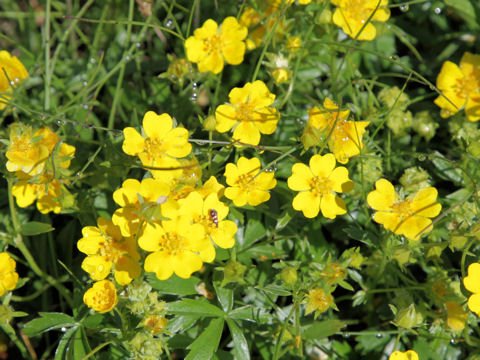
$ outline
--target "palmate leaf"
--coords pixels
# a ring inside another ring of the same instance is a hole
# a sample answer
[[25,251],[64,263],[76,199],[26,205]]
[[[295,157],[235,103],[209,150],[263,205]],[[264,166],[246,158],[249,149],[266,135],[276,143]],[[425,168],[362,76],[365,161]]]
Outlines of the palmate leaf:
[[224,318],[218,318],[213,320],[212,320],[208,326],[202,334],[192,343],[187,348],[191,350],[185,359],[186,360],[207,360],[211,359],[215,352],[217,351],[223,329],[224,323]]
[[40,318],[35,319],[27,323],[24,328],[23,331],[27,336],[32,337],[40,334],[47,331],[64,327],[67,328],[74,326],[78,323],[70,316],[62,313],[58,313],[54,312],[52,313],[40,312]]

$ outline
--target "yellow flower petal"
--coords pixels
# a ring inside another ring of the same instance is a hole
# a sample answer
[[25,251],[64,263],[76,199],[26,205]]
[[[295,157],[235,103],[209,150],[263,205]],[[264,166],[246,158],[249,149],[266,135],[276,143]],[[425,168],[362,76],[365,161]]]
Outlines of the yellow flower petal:
[[376,189],[367,195],[367,202],[369,206],[376,210],[389,210],[395,201],[396,192],[393,186],[387,179],[381,179],[376,181],[375,185]]
[[471,264],[470,264],[467,270],[467,276],[463,279],[463,283],[466,289],[471,292],[475,293],[480,294],[480,263],[473,263]]
[[123,131],[125,138],[122,147],[123,151],[128,155],[134,156],[143,151],[144,151],[144,146],[145,140],[135,129],[131,127],[126,127]]
[[292,175],[287,179],[287,183],[289,188],[295,191],[303,191],[311,189],[311,182],[313,178],[313,175],[309,167],[301,163],[297,163],[292,166]]
[[151,139],[164,139],[169,131],[173,128],[173,121],[170,115],[164,113],[158,116],[154,111],[149,111],[144,114],[143,120],[143,128],[146,136]]
[[427,217],[431,218],[436,216],[440,213],[442,206],[436,201],[438,192],[434,187],[420,189],[413,199],[411,206],[412,210],[415,211],[415,216],[420,216]]
[[320,210],[320,198],[311,192],[306,190],[305,192],[301,192],[294,197],[292,204],[293,208],[298,211],[302,211],[304,216],[308,218],[313,218],[317,216]]
[[346,205],[343,199],[332,193],[328,193],[323,195],[320,202],[320,207],[323,216],[327,218],[334,219],[338,215],[342,215],[346,213]]
[[335,166],[336,161],[333,154],[330,153],[322,156],[317,154],[317,155],[312,156],[309,162],[310,168],[313,175],[322,178],[328,178],[331,174]]
[[236,116],[236,111],[234,107],[230,105],[221,105],[217,107],[215,114],[216,123],[215,124],[215,128],[218,132],[223,133],[229,131],[234,126],[237,121]]

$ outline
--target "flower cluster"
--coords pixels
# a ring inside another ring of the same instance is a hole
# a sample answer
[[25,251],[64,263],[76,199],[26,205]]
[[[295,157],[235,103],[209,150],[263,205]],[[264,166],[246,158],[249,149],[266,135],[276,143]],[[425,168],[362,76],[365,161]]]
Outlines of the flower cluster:
[[376,211],[373,218],[376,222],[381,224],[387,229],[399,235],[403,235],[410,239],[419,239],[421,235],[432,230],[432,218],[436,216],[440,213],[442,207],[437,201],[437,190],[433,187],[427,187],[420,190],[416,193],[402,200],[395,190],[392,184],[387,179],[381,179],[375,182],[376,189],[368,194],[367,199],[367,204]]
[[445,118],[453,115],[464,108],[468,121],[476,121],[480,120],[480,56],[466,52],[461,58],[459,66],[450,61],[445,61],[437,78],[437,87],[443,93],[435,99],[434,103],[441,108],[441,116]]
[[11,94],[14,88],[25,79],[28,78],[28,73],[25,67],[16,56],[12,56],[8,51],[1,50],[0,53],[0,110],[5,109]]
[[20,207],[27,207],[37,200],[37,207],[40,212],[45,213],[52,211],[56,213],[61,212],[62,207],[71,205],[71,200],[65,186],[66,182],[65,178],[69,175],[67,170],[75,153],[75,147],[64,143],[53,131],[46,127],[36,130],[26,125],[19,123],[13,123],[9,129],[9,144],[6,154],[7,159],[6,167],[8,171],[14,172],[17,180],[13,187],[12,192],[16,199],[17,203]]

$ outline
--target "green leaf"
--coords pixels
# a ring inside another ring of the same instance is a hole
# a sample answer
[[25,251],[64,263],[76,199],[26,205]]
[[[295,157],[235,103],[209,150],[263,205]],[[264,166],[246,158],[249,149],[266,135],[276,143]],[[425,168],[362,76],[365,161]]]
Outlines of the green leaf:
[[467,22],[470,27],[474,29],[478,29],[478,25],[475,12],[475,9],[470,0],[444,0],[444,3],[454,9],[458,14],[461,17]]
[[74,336],[78,329],[77,327],[73,327],[66,332],[65,333],[60,340],[57,348],[55,352],[55,355],[54,360],[65,360],[69,359],[67,352],[67,348],[71,341],[71,338]]
[[39,222],[33,221],[22,225],[21,230],[21,234],[25,236],[32,236],[48,232],[55,230],[50,224]]
[[82,360],[86,354],[90,352],[91,350],[83,328],[79,327],[69,343],[66,353],[66,359],[71,360],[69,359],[76,360]]
[[217,297],[218,300],[222,307],[224,311],[228,313],[233,307],[233,290],[229,288],[225,287],[220,287],[217,282],[214,282],[214,286]]
[[226,320],[232,336],[234,348],[233,351],[236,359],[248,360],[250,359],[250,355],[247,341],[242,331],[239,327],[234,320],[227,318]]
[[216,351],[218,347],[223,329],[224,323],[224,319],[213,319],[203,333],[191,344],[187,348],[191,350],[185,359],[186,360],[207,360],[211,359],[213,355]]
[[195,286],[202,281],[198,278],[193,276],[187,279],[182,279],[175,275],[166,280],[158,280],[154,274],[149,274],[147,278],[148,283],[156,290],[161,292],[165,294],[182,295],[193,295],[199,293],[195,290]]
[[226,314],[221,309],[207,302],[202,300],[192,299],[183,299],[180,301],[167,304],[168,312],[178,315],[198,315],[206,317],[222,317]]
[[275,228],[277,231],[282,229],[289,223],[292,218],[292,216],[291,211],[286,210],[279,218],[275,227]]
[[432,162],[437,168],[440,172],[439,175],[444,178],[452,181],[458,184],[462,184],[462,176],[461,171],[458,166],[455,166],[455,163],[446,159],[440,152],[434,151],[433,155],[431,156]]
[[291,296],[292,294],[291,292],[287,290],[283,287],[278,285],[272,284],[270,284],[264,287],[257,286],[254,288],[262,290],[269,293],[280,296]]
[[41,317],[33,320],[27,323],[23,329],[23,331],[27,336],[32,337],[40,334],[44,332],[63,327],[71,327],[76,325],[76,321],[68,315],[61,313],[48,313],[42,312],[39,313]]
[[248,221],[246,226],[245,235],[245,242],[242,247],[246,247],[257,241],[263,237],[264,235],[265,237],[266,232],[265,228],[261,221],[256,219],[252,219],[250,215],[249,216]]
[[343,327],[347,325],[345,322],[339,320],[335,320],[331,319],[333,320],[318,321],[304,328],[302,336],[305,339],[319,339],[327,337],[335,334],[340,331]]

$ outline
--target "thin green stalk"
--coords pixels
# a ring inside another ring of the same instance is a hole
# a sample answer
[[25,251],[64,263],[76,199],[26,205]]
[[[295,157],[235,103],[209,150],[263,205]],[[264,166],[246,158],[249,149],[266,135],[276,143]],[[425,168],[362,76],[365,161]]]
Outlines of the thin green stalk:
[[45,51],[44,55],[45,59],[45,77],[44,92],[45,90],[44,99],[44,110],[48,111],[50,107],[50,93],[51,79],[50,54],[50,20],[51,0],[47,0],[46,5],[46,11],[44,33],[44,41]]
[[[114,96],[109,116],[107,128],[109,129],[113,129],[117,105],[121,95],[122,91],[122,85],[126,66],[126,62],[123,62],[121,67],[119,73]],[[127,30],[126,47],[130,43],[131,39],[132,26],[131,21],[133,20],[134,6],[134,0],[130,0],[129,3],[128,21]],[[127,47],[123,54],[123,58],[127,58],[129,51]],[[110,135],[112,137],[111,132]]]
[[7,334],[10,339],[17,347],[22,355],[23,360],[24,359],[33,359],[32,355],[30,353],[25,346],[16,335],[15,331],[12,326],[7,323],[8,324],[4,324],[0,325],[0,328]]
[[279,334],[276,342],[273,356],[272,360],[277,360],[279,357],[279,353],[282,341],[283,335],[286,329],[287,323],[288,325],[289,320],[296,310],[299,304],[298,303],[296,299],[295,300],[295,301],[290,312],[283,322],[282,327]]

